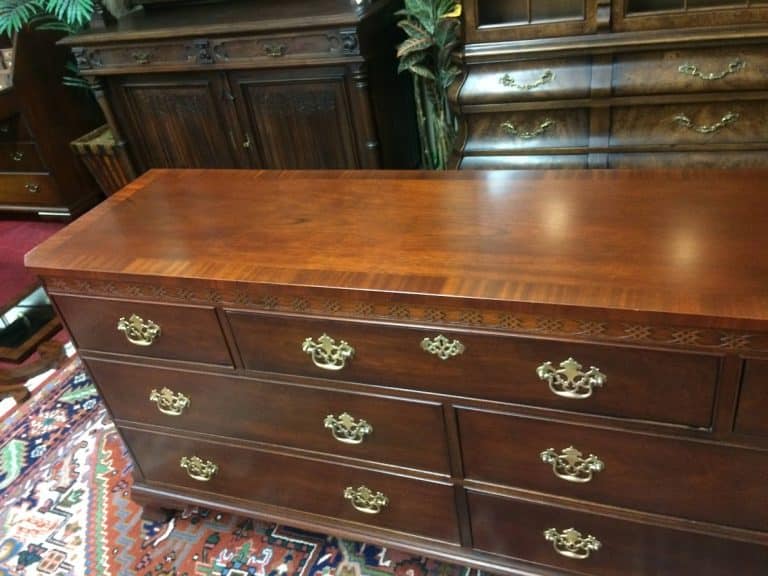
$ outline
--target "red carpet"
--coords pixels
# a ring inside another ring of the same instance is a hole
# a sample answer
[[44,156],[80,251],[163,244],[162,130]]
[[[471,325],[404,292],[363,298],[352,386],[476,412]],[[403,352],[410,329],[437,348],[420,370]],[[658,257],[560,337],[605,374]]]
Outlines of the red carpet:
[[24,254],[63,227],[65,223],[15,220],[0,220],[0,312],[16,302],[27,290],[35,285],[37,279],[26,271],[23,264]]
[[101,576],[467,576],[474,571],[390,549],[200,509],[189,510],[166,523],[142,521],[139,507],[130,500],[132,462],[94,387],[76,356],[36,391],[31,400],[1,422],[0,430],[0,575]]

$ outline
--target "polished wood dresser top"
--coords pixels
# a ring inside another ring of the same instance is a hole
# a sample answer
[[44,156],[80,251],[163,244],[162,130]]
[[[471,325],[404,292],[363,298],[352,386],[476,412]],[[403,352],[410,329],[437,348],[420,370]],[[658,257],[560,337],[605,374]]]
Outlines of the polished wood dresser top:
[[26,264],[42,273],[93,273],[140,277],[162,277],[366,290],[695,315],[716,323],[768,320],[768,259],[760,257],[760,247],[768,244],[768,197],[765,193],[768,170],[722,171],[599,171],[479,172],[436,174],[409,172],[152,171],[28,256]]
[[369,171],[155,171],[141,177],[27,255],[27,265],[40,275],[135,461],[132,496],[150,511],[196,504],[420,552],[433,557],[517,576],[763,576],[768,562],[768,285],[768,170],[661,171],[385,172]]

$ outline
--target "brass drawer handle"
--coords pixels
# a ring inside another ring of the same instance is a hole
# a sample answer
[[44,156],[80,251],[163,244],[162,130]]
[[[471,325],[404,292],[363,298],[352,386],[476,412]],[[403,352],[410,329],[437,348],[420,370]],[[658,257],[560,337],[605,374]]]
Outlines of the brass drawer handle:
[[181,393],[176,393],[164,386],[160,391],[153,389],[150,394],[149,400],[155,403],[159,411],[164,414],[172,416],[177,416],[181,415],[185,408],[190,407],[190,398]]
[[443,360],[462,354],[465,350],[465,346],[457,339],[450,340],[442,334],[440,334],[434,338],[425,337],[421,342],[421,348],[427,352],[434,355]]
[[150,320],[145,321],[139,316],[133,313],[127,321],[124,316],[119,319],[117,326],[118,331],[124,332],[126,339],[131,343],[138,346],[151,346],[161,333],[160,326]]
[[555,77],[554,71],[546,70],[542,74],[535,82],[519,84],[509,73],[506,73],[500,77],[499,81],[503,86],[520,90],[529,91],[551,82]]
[[40,185],[32,183],[28,183],[26,184],[25,185],[25,190],[26,190],[31,193],[38,193],[40,190]]
[[337,417],[329,414],[324,421],[324,427],[330,429],[334,438],[340,442],[348,444],[361,444],[367,436],[373,433],[373,428],[365,419],[356,420],[349,414],[345,412]]
[[720,72],[704,73],[699,70],[698,66],[687,63],[683,64],[678,67],[678,71],[683,74],[698,78],[707,81],[719,80],[743,70],[747,64],[743,60],[736,58],[727,65],[726,69]]
[[10,155],[12,160],[16,162],[19,162],[23,160],[24,156],[24,152],[22,151],[15,151]]
[[264,50],[267,56],[274,57],[281,57],[285,55],[287,48],[284,44],[264,44]]
[[602,546],[601,542],[591,535],[584,536],[579,532],[572,528],[567,529],[562,532],[558,532],[555,528],[545,529],[544,536],[547,542],[552,542],[555,550],[558,554],[569,558],[582,560],[589,558],[590,554],[599,550]]
[[151,53],[144,51],[134,51],[131,55],[135,63],[141,65],[145,65],[150,63],[151,59]]
[[556,124],[555,121],[547,118],[537,127],[529,131],[522,130],[515,124],[508,121],[501,124],[500,127],[508,133],[521,139],[528,140],[539,136],[545,133],[548,129]]
[[556,369],[551,362],[545,362],[536,369],[536,373],[541,380],[547,382],[552,392],[559,396],[572,399],[584,399],[590,397],[596,387],[601,387],[607,382],[607,376],[596,367],[592,367],[586,372],[582,371],[582,366],[572,358],[567,359],[559,364],[560,368]]
[[302,345],[302,351],[310,355],[314,364],[321,368],[329,370],[340,370],[344,368],[347,360],[352,358],[355,352],[354,348],[343,340],[336,344],[335,340],[324,333],[316,342],[312,337],[306,338]]
[[739,113],[731,112],[729,111],[716,123],[709,125],[695,125],[691,119],[686,115],[681,113],[675,116],[673,119],[679,126],[692,130],[701,134],[709,134],[714,133],[734,123],[739,119],[740,115]]
[[552,465],[553,471],[556,476],[567,481],[579,483],[585,483],[591,481],[594,473],[602,471],[605,467],[603,462],[596,456],[591,454],[584,459],[581,452],[572,446],[570,446],[559,453],[558,455],[552,447],[540,453],[540,456],[543,462]]
[[380,492],[374,492],[366,486],[361,486],[356,489],[350,486],[345,488],[344,493],[344,498],[351,501],[352,506],[359,511],[368,514],[378,514],[388,505],[389,501],[387,497]]
[[185,456],[180,459],[180,467],[186,470],[189,477],[197,481],[206,482],[211,480],[218,471],[218,465],[208,460],[203,460],[197,456],[187,457]]

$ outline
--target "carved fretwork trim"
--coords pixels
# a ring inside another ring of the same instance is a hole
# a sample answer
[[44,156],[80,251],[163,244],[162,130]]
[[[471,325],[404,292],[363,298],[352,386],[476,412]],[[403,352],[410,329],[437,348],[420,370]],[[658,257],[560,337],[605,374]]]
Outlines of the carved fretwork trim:
[[190,287],[159,286],[150,284],[103,281],[87,281],[50,277],[45,280],[47,289],[55,293],[160,301],[178,304],[199,304],[281,312],[407,322],[425,324],[436,324],[553,337],[673,347],[736,352],[768,352],[768,332],[745,333],[718,329],[634,324],[621,321],[568,318],[499,309],[473,309],[447,305],[443,307],[433,301],[426,305],[413,305],[393,300],[385,294],[373,296],[369,293],[365,300],[332,298],[326,293],[315,296],[304,293],[298,295],[277,286],[255,286],[229,285],[214,289],[208,286]]

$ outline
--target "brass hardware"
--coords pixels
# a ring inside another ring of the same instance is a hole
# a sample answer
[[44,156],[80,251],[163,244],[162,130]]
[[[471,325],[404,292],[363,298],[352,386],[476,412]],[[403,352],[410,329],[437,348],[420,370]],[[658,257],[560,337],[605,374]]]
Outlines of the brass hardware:
[[547,381],[552,392],[560,396],[573,399],[582,399],[590,397],[596,387],[602,387],[608,379],[597,367],[592,367],[586,372],[582,372],[582,366],[571,357],[559,364],[560,369],[555,369],[551,362],[546,362],[535,369],[540,380]]
[[421,348],[429,353],[437,356],[443,360],[462,354],[465,350],[465,347],[458,339],[450,340],[441,333],[433,339],[426,337],[421,341]]
[[605,467],[603,462],[594,455],[590,454],[587,458],[583,458],[581,452],[572,446],[570,446],[559,453],[558,455],[552,447],[540,453],[540,457],[544,463],[552,464],[553,471],[556,476],[567,481],[579,483],[585,483],[591,481],[594,473],[602,471]]
[[598,551],[602,546],[601,542],[591,535],[584,536],[572,527],[559,533],[555,528],[551,528],[544,531],[544,536],[547,541],[552,542],[555,550],[558,554],[569,558],[582,560],[588,558],[593,551]]
[[6,123],[2,124],[0,124],[0,133],[4,134],[8,134],[10,131],[10,126]]
[[344,493],[344,498],[350,500],[354,508],[361,512],[369,514],[379,514],[383,508],[387,506],[389,501],[387,497],[380,492],[374,492],[365,486],[361,486],[356,489],[350,486],[345,488]]
[[158,409],[161,413],[172,416],[177,416],[181,415],[184,409],[190,406],[190,398],[181,393],[176,393],[164,386],[159,392],[155,388],[150,392],[149,401],[156,403]]
[[739,113],[729,111],[716,123],[709,125],[695,125],[689,117],[682,113],[675,116],[673,119],[679,126],[687,128],[701,134],[709,134],[714,133],[737,121],[741,117]]
[[540,77],[539,79],[533,82],[521,84],[516,81],[509,73],[506,73],[498,80],[503,86],[520,90],[532,90],[550,82],[555,78],[554,72],[550,70],[546,70]]
[[180,467],[186,470],[188,476],[197,481],[206,482],[211,480],[218,471],[218,465],[208,460],[203,460],[197,456],[187,457],[185,456],[180,459]]
[[373,427],[366,421],[362,419],[357,421],[349,414],[345,412],[336,417],[329,414],[324,421],[324,427],[331,429],[333,437],[340,442],[350,444],[358,444],[362,443],[366,436],[373,432]]
[[677,70],[681,73],[707,81],[719,80],[729,75],[734,74],[744,69],[746,64],[743,60],[736,58],[727,65],[726,69],[720,72],[706,73],[702,73],[696,65],[686,63],[679,66]]
[[243,148],[248,149],[250,149],[252,145],[251,137],[249,133],[247,133],[246,136],[246,140],[242,143]]
[[134,51],[131,55],[135,63],[141,65],[145,65],[151,62],[151,53],[144,51]]
[[513,123],[508,121],[501,124],[500,127],[510,134],[525,140],[532,139],[543,134],[548,129],[556,124],[556,122],[547,118],[536,128],[530,131],[521,130]]
[[321,368],[329,370],[340,370],[344,368],[347,360],[352,358],[355,352],[354,348],[343,340],[336,344],[335,340],[324,333],[317,341],[310,337],[305,339],[302,345],[302,351],[310,355],[314,364]]
[[280,57],[284,56],[287,50],[286,46],[282,44],[277,44],[273,45],[269,44],[265,44],[264,49],[266,54],[271,57]]
[[24,157],[24,152],[22,151],[16,151],[11,154],[11,158],[13,161],[20,162]]
[[26,185],[25,183],[25,188],[28,192],[33,193],[38,193],[40,190],[40,186],[37,184],[31,183],[27,183]]
[[138,346],[150,346],[160,336],[161,332],[160,326],[150,320],[145,321],[139,316],[133,313],[127,321],[124,316],[119,319],[117,326],[118,331],[124,332],[127,340],[131,343]]

